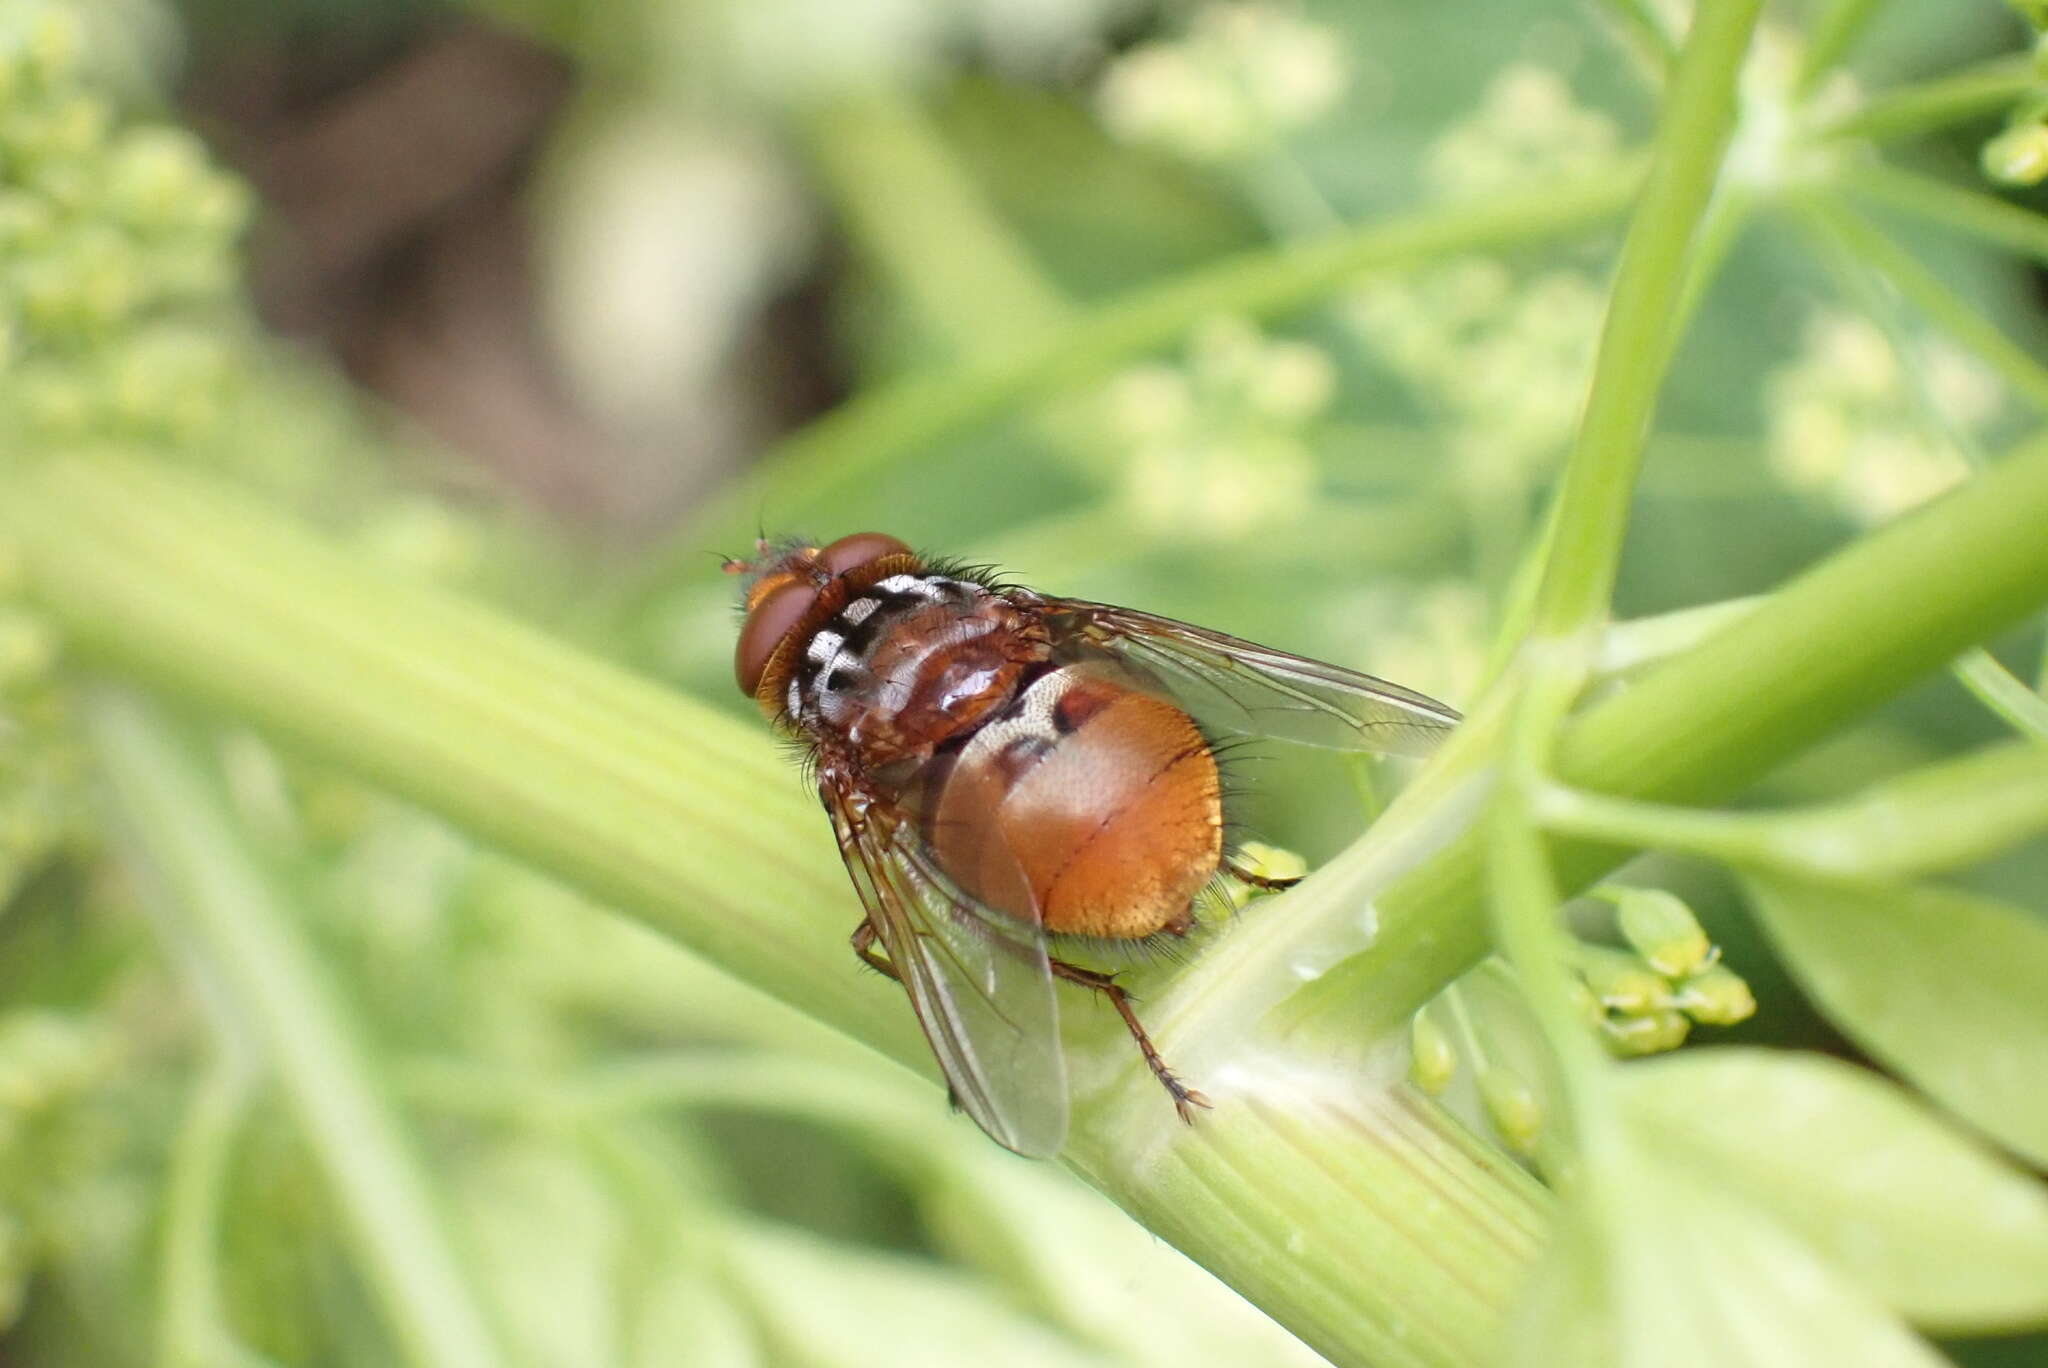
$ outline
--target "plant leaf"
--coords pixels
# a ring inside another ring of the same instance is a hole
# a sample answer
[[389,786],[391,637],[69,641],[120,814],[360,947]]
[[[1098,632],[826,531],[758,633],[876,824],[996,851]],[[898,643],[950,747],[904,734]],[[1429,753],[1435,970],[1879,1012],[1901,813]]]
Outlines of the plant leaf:
[[1821,1257],[1749,1202],[1675,1164],[1649,1162],[1631,1190],[1645,1200],[1627,1207],[1622,1236],[1609,1257],[1619,1295],[1621,1368],[1821,1368],[1927,1368],[1945,1361]]
[[1693,1051],[1623,1069],[1623,1099],[1647,1143],[1710,1174],[1763,1209],[1886,1304],[1917,1322],[1952,1332],[2018,1328],[2048,1322],[2048,1188],[1951,1128],[1892,1083],[1872,1073],[1819,1055],[1728,1047]]
[[1862,1047],[1970,1122],[2037,1165],[2048,1162],[2048,926],[2015,906],[1951,889],[1837,884],[1774,874],[1752,876],[1747,882],[1762,918],[1793,972],[1831,1018]]
[[1578,1368],[1933,1368],[1945,1361],[1828,1262],[1733,1190],[1659,1153],[1662,1142],[1631,1134],[1608,1150],[1561,1226],[1562,1237],[1524,1295],[1505,1362],[1519,1367],[1570,1363]]

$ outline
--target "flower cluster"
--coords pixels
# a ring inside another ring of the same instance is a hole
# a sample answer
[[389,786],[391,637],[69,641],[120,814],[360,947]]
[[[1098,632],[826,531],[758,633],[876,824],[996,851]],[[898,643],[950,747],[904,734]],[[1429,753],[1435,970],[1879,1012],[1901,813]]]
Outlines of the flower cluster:
[[1610,1050],[1624,1056],[1656,1053],[1682,1045],[1693,1024],[1730,1025],[1752,1016],[1756,1003],[1747,983],[1720,962],[1720,955],[1683,901],[1663,890],[1607,886],[1595,894],[1613,904],[1626,949],[1581,942],[1576,949],[1580,1007],[1589,1022],[1598,1027]]
[[1549,270],[1522,281],[1504,264],[1491,258],[1463,258],[1407,278],[1376,280],[1356,291],[1347,310],[1348,320],[1403,379],[1453,421],[1452,447],[1467,489],[1478,494],[1523,487],[1535,466],[1551,457],[1570,438],[1582,407],[1605,306],[1602,291],[1590,277],[1568,269]]
[[1343,47],[1335,34],[1274,6],[1235,3],[1212,5],[1198,11],[1182,38],[1139,46],[1110,66],[1099,89],[1099,110],[1111,133],[1130,142],[1156,146],[1195,162],[1222,163],[1243,159],[1271,147],[1283,136],[1324,116],[1342,97],[1349,79]]
[[[1751,1017],[1757,1005],[1747,982],[1728,968],[1685,902],[1662,890],[1605,885],[1594,895],[1612,904],[1623,946],[1574,941],[1574,990],[1582,1016],[1613,1054],[1627,1058],[1675,1049],[1685,1041],[1693,1025],[1731,1025]],[[1506,964],[1494,959],[1428,1004],[1410,1022],[1410,1079],[1432,1094],[1444,1094],[1460,1073],[1461,1056],[1470,1056],[1474,1098],[1501,1139],[1519,1153],[1533,1154],[1544,1135],[1545,1100],[1535,1082],[1541,1051],[1535,1047],[1536,1030]]]
[[1181,538],[1193,531],[1227,541],[1301,513],[1313,498],[1319,475],[1307,429],[1328,407],[1335,392],[1336,370],[1324,351],[1299,341],[1269,339],[1242,319],[1220,319],[1198,329],[1190,340],[1185,365],[1150,364],[1131,369],[1110,384],[1107,396],[1109,430],[1129,447],[1124,470],[1124,500],[1147,531]]
[[30,2],[0,14],[0,335],[0,355],[7,363],[0,401],[16,446],[94,437],[191,443],[214,424],[238,366],[220,326],[221,306],[232,297],[237,270],[234,246],[249,213],[249,198],[240,183],[214,168],[196,137],[164,125],[122,126],[88,78],[80,26],[69,10]]
[[1473,698],[1482,678],[1491,624],[1491,609],[1485,592],[1468,580],[1456,579],[1423,585],[1371,586],[1357,593],[1335,614],[1345,625],[1345,636],[1356,643],[1355,654],[1368,672],[1446,700]]
[[115,1142],[113,1133],[91,1105],[96,1093],[110,1082],[119,1064],[119,1045],[111,1032],[89,1019],[26,1007],[0,1017],[0,1327],[12,1324],[21,1311],[42,1244],[62,1238],[67,1212]]
[[6,543],[0,541],[0,907],[4,907],[47,856],[86,829],[83,752],[69,724],[67,695],[58,678],[59,645],[51,626],[23,602],[20,563]]
[[1622,142],[1618,125],[1605,114],[1578,105],[1562,77],[1549,68],[1523,63],[1504,68],[1489,85],[1476,111],[1441,134],[1428,149],[1423,173],[1432,190],[1447,198],[1481,197],[1514,188],[1583,177],[1613,164]]
[[1772,378],[1766,396],[1772,464],[1785,484],[1825,499],[1862,523],[1882,522],[1934,496],[1963,479],[1966,463],[1951,434],[1972,437],[1998,417],[2004,395],[1996,379],[1975,359],[1936,338],[1919,343],[1909,369],[1878,325],[1858,314],[1821,312],[1810,321],[1802,354]]

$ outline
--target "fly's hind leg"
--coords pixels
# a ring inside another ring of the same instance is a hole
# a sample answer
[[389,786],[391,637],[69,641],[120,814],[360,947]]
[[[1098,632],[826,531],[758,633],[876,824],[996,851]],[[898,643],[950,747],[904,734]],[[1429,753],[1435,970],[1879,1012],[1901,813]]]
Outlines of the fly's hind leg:
[[1131,1006],[1129,993],[1116,983],[1112,974],[1085,969],[1054,958],[1048,961],[1050,969],[1057,977],[1105,995],[1122,1019],[1150,1069],[1172,1098],[1176,1110],[1183,1121],[1192,1125],[1194,1118],[1194,1108],[1209,1108],[1212,1104],[1200,1092],[1186,1085],[1172,1072],[1158,1052]]

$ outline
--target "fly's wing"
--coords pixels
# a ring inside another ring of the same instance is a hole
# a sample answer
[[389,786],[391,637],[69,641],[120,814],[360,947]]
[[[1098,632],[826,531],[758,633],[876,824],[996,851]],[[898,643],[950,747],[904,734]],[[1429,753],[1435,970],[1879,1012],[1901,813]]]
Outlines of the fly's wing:
[[1158,679],[1196,719],[1229,731],[1333,749],[1413,756],[1427,755],[1461,718],[1455,710],[1422,694],[1376,678],[1171,619],[1121,607],[1078,600],[1038,597],[1035,604],[1051,616],[1055,640],[1078,641],[1112,654]]
[[994,1141],[1026,1157],[1051,1157],[1064,1143],[1068,1119],[1068,1094],[1051,974],[1042,933],[986,909],[961,893],[936,865],[910,819],[829,765],[821,767],[821,794],[833,820],[845,865],[958,1103]]

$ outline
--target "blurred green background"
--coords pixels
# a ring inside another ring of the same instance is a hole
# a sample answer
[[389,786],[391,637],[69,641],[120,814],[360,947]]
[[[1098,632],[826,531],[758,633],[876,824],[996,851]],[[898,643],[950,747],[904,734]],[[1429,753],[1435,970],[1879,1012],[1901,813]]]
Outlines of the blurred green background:
[[[1273,318],[1204,317],[1182,338],[956,423],[916,404],[917,377],[965,374],[1149,287],[1248,252],[1456,199],[1513,195],[1609,169],[1647,134],[1656,98],[1608,7],[1557,0],[1158,5],[1127,0],[480,0],[467,6],[336,0],[8,0],[0,16],[0,225],[18,356],[0,398],[23,445],[121,441],[208,466],[293,507],[383,566],[470,593],[732,711],[732,603],[713,554],[744,551],[757,528],[829,538],[873,527],[1060,592],[1144,606],[1468,700],[1583,397],[1616,237],[1613,222],[1364,280]],[[411,809],[233,729],[197,724],[187,739],[224,776],[227,805],[305,917],[348,1024],[392,1069],[454,1229],[523,1362],[535,1364],[1273,1364],[1319,1360],[1063,1173],[1000,1155],[904,1071]],[[307,1141],[215,1002],[210,968],[106,820],[77,736],[71,663],[0,564],[0,1362],[38,1365],[390,1363],[399,1351]],[[2026,416],[2003,377],[1918,322],[1874,318],[1857,263],[1832,260],[1789,218],[1763,214],[1733,243],[1665,390],[1616,603],[1630,617],[1759,592],[1948,484]],[[1762,799],[1832,795],[2002,734],[1956,681],[1941,679],[1771,779]],[[1882,89],[2015,50],[2021,22],[1992,0],[1892,0],[1836,78]],[[1728,1038],[1846,1051],[1773,962],[1723,875],[1670,860],[1654,871],[1685,892],[1761,1004]],[[1262,755],[1242,817],[1262,837],[1322,861],[1362,826],[1352,776],[1336,764]],[[1886,228],[2033,356],[2048,350],[2044,278],[2012,256],[1902,219]],[[1969,179],[2003,112],[1988,110],[1893,152],[1934,176]],[[91,207],[67,165],[130,195],[119,241],[68,231],[31,202]],[[2035,848],[1977,871],[1976,884],[2039,907],[2048,855]],[[807,427],[881,391],[906,395],[899,427]],[[2040,1339],[1957,1347],[1967,1362],[2040,1362]],[[1783,5],[1757,62],[1762,82],[1806,8]],[[2037,631],[1998,646],[2029,680],[2043,655]]]

